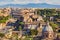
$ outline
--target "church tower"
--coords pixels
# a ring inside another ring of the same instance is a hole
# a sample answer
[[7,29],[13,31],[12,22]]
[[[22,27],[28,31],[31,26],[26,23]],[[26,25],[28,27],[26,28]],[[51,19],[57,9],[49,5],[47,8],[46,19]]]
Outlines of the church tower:
[[47,22],[45,26],[44,24],[44,28],[42,30],[42,38],[48,40],[53,40],[54,33],[52,28],[49,24],[49,22]]

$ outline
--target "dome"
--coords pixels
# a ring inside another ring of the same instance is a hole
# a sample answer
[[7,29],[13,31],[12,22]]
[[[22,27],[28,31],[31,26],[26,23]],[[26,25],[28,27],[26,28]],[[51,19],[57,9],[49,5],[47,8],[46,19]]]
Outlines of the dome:
[[42,30],[42,32],[53,32],[53,31],[52,27],[48,24],[44,26]]
[[45,32],[53,32],[53,30],[51,26],[50,27],[48,20],[45,26],[44,26],[42,31]]

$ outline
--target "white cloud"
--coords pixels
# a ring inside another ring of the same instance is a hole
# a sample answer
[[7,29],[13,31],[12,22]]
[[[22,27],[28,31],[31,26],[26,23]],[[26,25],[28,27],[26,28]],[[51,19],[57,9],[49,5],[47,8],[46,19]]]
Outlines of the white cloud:
[[0,5],[9,4],[23,4],[34,3],[44,3],[53,4],[57,5],[55,4],[60,5],[60,0],[0,0]]
[[23,4],[32,3],[40,3],[40,0],[14,0],[13,3],[17,4],[15,3],[19,4]]
[[46,3],[50,4],[59,5],[60,5],[60,0],[46,0]]

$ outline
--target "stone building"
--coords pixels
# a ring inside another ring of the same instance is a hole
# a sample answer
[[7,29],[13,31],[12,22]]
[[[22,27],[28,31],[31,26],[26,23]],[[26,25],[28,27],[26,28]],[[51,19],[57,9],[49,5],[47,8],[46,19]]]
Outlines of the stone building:
[[54,33],[52,28],[49,24],[49,23],[48,21],[42,30],[42,38],[45,40],[53,40],[54,38]]

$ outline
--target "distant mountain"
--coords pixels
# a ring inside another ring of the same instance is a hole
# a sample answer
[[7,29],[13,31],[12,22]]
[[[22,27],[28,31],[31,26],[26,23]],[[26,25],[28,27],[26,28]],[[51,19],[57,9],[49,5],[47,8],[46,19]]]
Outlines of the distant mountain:
[[33,4],[35,3],[30,3],[28,4],[22,4],[24,5],[20,4],[9,4],[1,6],[0,5],[0,9],[2,7],[15,7],[26,8],[60,8],[60,5],[55,5],[43,3]]

